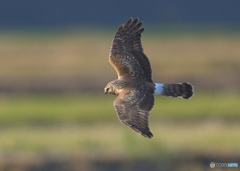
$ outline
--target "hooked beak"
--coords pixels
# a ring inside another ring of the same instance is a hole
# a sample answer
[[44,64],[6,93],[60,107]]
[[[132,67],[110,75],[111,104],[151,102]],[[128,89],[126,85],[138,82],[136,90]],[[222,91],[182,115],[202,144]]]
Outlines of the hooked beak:
[[108,95],[108,89],[104,89],[105,96],[107,93]]

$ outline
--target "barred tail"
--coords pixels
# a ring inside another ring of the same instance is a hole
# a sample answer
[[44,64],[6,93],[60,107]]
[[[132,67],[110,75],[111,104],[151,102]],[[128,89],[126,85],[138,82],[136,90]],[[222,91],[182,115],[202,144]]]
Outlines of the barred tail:
[[155,94],[163,95],[173,97],[177,97],[181,98],[188,99],[192,97],[194,93],[194,89],[192,85],[188,83],[184,82],[186,83],[169,84],[162,84],[156,83],[155,86]]

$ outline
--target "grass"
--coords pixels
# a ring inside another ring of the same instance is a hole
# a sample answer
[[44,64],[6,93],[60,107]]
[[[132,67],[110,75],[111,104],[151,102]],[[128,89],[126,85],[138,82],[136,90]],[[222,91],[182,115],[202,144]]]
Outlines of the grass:
[[[7,97],[2,96],[0,100],[0,121],[1,125],[42,124],[54,124],[77,123],[88,123],[109,122],[116,121],[117,119],[116,113],[112,104],[115,96],[107,95],[84,95],[81,94],[77,95],[41,95],[5,96]],[[155,106],[151,113],[151,120],[164,120],[179,121],[183,122],[192,121],[198,122],[200,120],[212,119],[235,122],[239,122],[240,118],[238,106],[239,106],[240,96],[232,94],[232,95],[223,94],[221,95],[217,94],[213,95],[209,94],[197,94],[190,100],[185,100],[156,96]]]
[[91,154],[94,150],[99,156],[103,153],[107,155],[118,153],[128,156],[136,157],[145,155],[150,156],[154,156],[180,150],[183,146],[187,150],[196,150],[200,152],[203,150],[216,150],[223,148],[232,152],[239,150],[239,146],[240,140],[237,135],[239,128],[238,123],[240,118],[238,109],[240,97],[239,95],[199,94],[195,95],[191,100],[185,100],[156,96],[155,107],[151,113],[150,122],[150,127],[155,136],[150,142],[121,124],[118,120],[112,103],[115,97],[110,95],[68,95],[64,95],[34,95],[2,96],[0,100],[0,112],[1,136],[0,149],[1,153],[52,153],[78,153]]
[[2,127],[0,137],[0,153],[35,154],[55,153],[68,155],[73,154],[87,155],[92,154],[99,156],[104,155],[109,156],[114,155],[127,156],[131,158],[158,157],[174,153],[178,151],[194,151],[198,153],[213,153],[217,152],[235,154],[240,152],[239,146],[240,140],[238,135],[239,125],[239,110],[238,110],[240,95],[234,95],[204,94],[195,96],[190,100],[184,100],[157,96],[155,106],[151,113],[150,122],[150,127],[154,135],[154,139],[149,140],[142,137],[119,122],[112,104],[115,96],[69,95],[44,95],[2,96],[0,102],[0,122]]
[[[240,118],[239,107],[240,103],[239,86],[240,60],[239,56],[240,36],[238,32],[224,34],[220,33],[212,34],[169,34],[165,35],[160,32],[155,34],[144,33],[142,42],[146,53],[150,59],[152,65],[154,81],[167,83],[185,81],[189,81],[195,86],[196,94],[191,100],[185,100],[156,96],[154,108],[151,113],[150,122],[150,128],[154,135],[153,139],[149,140],[134,132],[119,122],[112,104],[115,96],[106,96],[101,94],[106,83],[116,77],[116,73],[107,61],[113,33],[87,33],[76,32],[63,34],[39,34],[31,33],[21,34],[5,33],[0,34],[0,131],[0,167],[1,171],[1,161],[12,161],[7,156],[12,155],[21,158],[26,155],[41,156],[55,155],[62,156],[78,156],[91,160],[92,156],[98,159],[131,159],[156,159],[161,158],[165,159],[170,155],[174,155],[181,162],[183,152],[187,156],[222,156],[232,156],[235,160],[240,153],[239,124]],[[64,94],[47,94],[53,90],[60,90]],[[198,170],[204,170],[205,165],[200,165]],[[87,90],[92,94],[83,93]],[[194,170],[185,168],[181,170]],[[20,92],[31,92],[26,94]]]
[[78,155],[91,157],[91,155],[95,156],[113,156],[118,155],[133,158],[157,158],[165,155],[174,154],[180,152],[193,152],[201,154],[208,153],[206,154],[232,155],[240,153],[239,142],[240,144],[240,139],[238,135],[239,125],[232,125],[219,122],[207,122],[195,124],[189,124],[185,125],[181,124],[165,123],[161,122],[159,123],[153,122],[151,125],[151,129],[154,134],[154,138],[151,140],[146,139],[120,124],[114,124],[110,123],[104,124],[82,125],[67,125],[42,127],[36,126],[26,126],[6,128],[1,130],[0,154],[21,154],[27,155],[36,154],[40,155],[49,154]]

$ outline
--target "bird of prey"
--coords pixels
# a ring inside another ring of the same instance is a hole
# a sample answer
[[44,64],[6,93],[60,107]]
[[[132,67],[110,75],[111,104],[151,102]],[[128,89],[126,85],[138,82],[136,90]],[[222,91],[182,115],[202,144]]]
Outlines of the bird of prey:
[[150,139],[154,136],[150,131],[148,124],[149,124],[149,120],[150,112],[154,105],[154,94],[180,98],[187,99],[193,96],[193,86],[186,82],[182,83],[170,84],[166,84],[154,83],[152,79],[152,72],[150,62],[148,58],[144,53],[141,41],[141,35],[145,28],[141,28],[142,24],[137,17],[134,21],[131,17],[125,25],[121,25],[117,31],[113,40],[112,45],[110,52],[109,59],[110,64],[114,67],[118,75],[118,79],[112,81],[107,84],[104,90],[105,94],[109,93],[117,96],[114,102],[114,106],[119,118],[120,122],[126,125],[130,128],[139,133],[143,136]]

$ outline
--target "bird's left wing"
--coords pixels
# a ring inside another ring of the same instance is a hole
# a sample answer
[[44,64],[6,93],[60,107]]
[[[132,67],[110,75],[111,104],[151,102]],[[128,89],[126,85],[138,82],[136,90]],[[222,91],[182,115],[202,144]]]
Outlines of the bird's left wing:
[[126,92],[121,92],[118,96],[114,102],[114,106],[117,112],[120,121],[127,126],[147,138],[152,138],[153,136],[154,135],[150,132],[149,125],[149,120],[150,112],[153,107],[154,103],[154,98],[153,93],[148,92],[134,91],[130,91]]

